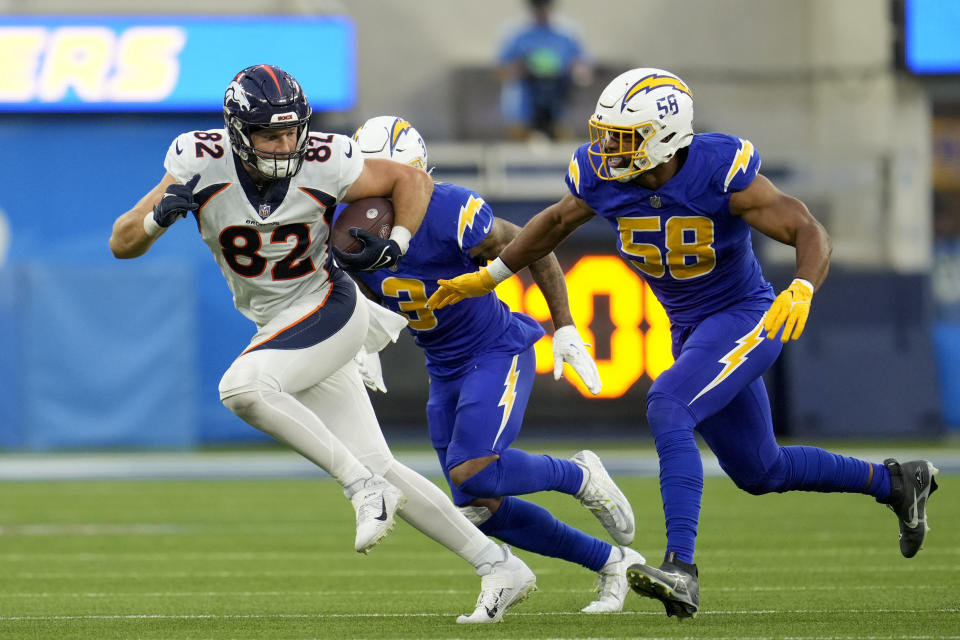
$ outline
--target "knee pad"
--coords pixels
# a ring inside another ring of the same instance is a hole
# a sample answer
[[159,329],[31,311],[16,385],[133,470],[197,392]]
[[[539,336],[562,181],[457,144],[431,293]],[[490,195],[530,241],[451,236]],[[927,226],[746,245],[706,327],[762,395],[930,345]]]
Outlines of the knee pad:
[[271,377],[262,372],[260,368],[244,362],[235,362],[222,377],[219,386],[219,392],[222,403],[233,413],[250,424],[258,424],[256,414],[263,401],[264,395],[280,392],[279,385]]
[[777,490],[769,485],[771,485],[769,478],[760,476],[733,475],[728,472],[735,485],[742,490],[752,495],[762,495]]
[[786,476],[785,462],[781,453],[770,468],[746,468],[742,465],[732,466],[720,465],[738,488],[752,495],[760,495],[780,491]]
[[647,415],[654,437],[666,432],[677,430],[686,430],[692,432],[696,425],[696,419],[687,406],[671,397],[659,394],[648,397],[647,406]]
[[251,415],[254,411],[260,397],[259,392],[248,391],[235,394],[222,398],[222,402],[226,408],[239,417],[246,420],[245,417]]
[[280,385],[273,377],[262,371],[261,367],[251,362],[241,359],[233,363],[221,378],[218,389],[221,400],[226,405],[226,399],[238,394],[254,391],[280,391]]

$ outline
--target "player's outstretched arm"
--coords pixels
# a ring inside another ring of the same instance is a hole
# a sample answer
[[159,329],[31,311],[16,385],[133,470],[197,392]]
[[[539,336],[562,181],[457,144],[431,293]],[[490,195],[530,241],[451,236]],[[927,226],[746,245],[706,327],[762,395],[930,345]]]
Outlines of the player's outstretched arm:
[[745,190],[731,194],[730,209],[733,214],[741,216],[748,224],[770,237],[796,248],[796,265],[795,278],[786,290],[780,293],[767,312],[764,326],[768,339],[775,339],[782,328],[781,340],[798,339],[803,332],[808,316],[813,294],[827,277],[831,249],[831,241],[825,229],[810,213],[806,206],[799,200],[781,192],[764,176],[758,175]]
[[[569,305],[564,274],[553,251],[529,265],[532,277],[544,296],[551,314],[555,330],[553,341],[554,365],[554,376],[557,381],[561,377],[564,363],[570,364],[590,391],[595,395],[601,391],[601,382],[596,365],[575,327]],[[490,232],[484,240],[470,251],[473,257],[488,260],[495,258],[520,232],[520,227],[496,217]]]
[[543,210],[529,221],[493,262],[477,271],[459,276],[451,280],[438,280],[440,287],[428,300],[428,308],[439,309],[468,297],[478,297],[490,292],[501,282],[515,273],[547,255],[578,227],[591,218],[595,213],[581,200],[567,193],[564,198]]
[[[168,223],[162,226],[157,222],[155,209],[165,197],[169,200],[168,189],[173,186],[185,187],[188,185],[179,185],[178,180],[168,172],[156,186],[149,192],[129,211],[121,215],[115,220],[109,242],[110,249],[116,258],[136,258],[146,253],[153,243],[176,218],[160,218]],[[196,180],[195,179],[189,189],[191,193]],[[174,215],[170,210],[169,215]]]

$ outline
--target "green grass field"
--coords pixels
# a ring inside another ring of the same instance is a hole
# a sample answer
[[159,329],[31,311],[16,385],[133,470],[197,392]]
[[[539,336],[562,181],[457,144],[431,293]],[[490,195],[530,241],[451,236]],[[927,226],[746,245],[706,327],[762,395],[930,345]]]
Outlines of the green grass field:
[[[792,494],[756,497],[740,492],[725,478],[707,478],[697,560],[701,575],[701,614],[694,620],[667,619],[659,603],[631,594],[622,614],[594,616],[577,613],[592,597],[594,574],[577,566],[519,551],[538,576],[539,590],[497,625],[467,626],[455,624],[455,615],[472,610],[480,582],[466,563],[401,522],[389,538],[366,557],[353,552],[353,512],[337,486],[329,479],[0,483],[0,639],[209,639],[410,638],[658,638],[925,639],[960,638],[960,504],[955,490],[960,478],[940,475],[941,489],[930,502],[931,532],[923,552],[911,561],[899,556],[895,516],[865,496]],[[636,509],[638,532],[634,547],[654,560],[664,552],[662,515],[656,478],[617,478]],[[568,496],[547,495],[537,500],[571,523],[599,536],[604,533],[592,516]]]

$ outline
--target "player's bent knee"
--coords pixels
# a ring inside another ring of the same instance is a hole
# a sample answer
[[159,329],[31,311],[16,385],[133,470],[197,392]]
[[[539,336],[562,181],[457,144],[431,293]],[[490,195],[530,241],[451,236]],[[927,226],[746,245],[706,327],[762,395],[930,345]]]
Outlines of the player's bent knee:
[[786,471],[781,454],[772,462],[765,464],[761,461],[739,460],[737,465],[731,465],[728,460],[727,464],[720,463],[723,469],[738,488],[752,495],[762,495],[783,490],[786,477]]
[[[448,470],[450,481],[459,487],[485,470],[490,468],[491,463],[499,459],[498,455],[474,458],[458,464]],[[477,496],[471,492],[467,492]]]
[[[498,460],[495,462],[485,464],[480,470],[457,483],[457,487],[466,494],[479,498],[496,498],[501,497],[501,476],[502,470]],[[453,470],[451,470],[451,481],[454,477]]]
[[763,495],[776,490],[770,486],[770,484],[766,478],[732,478],[736,486],[742,490],[752,495]]
[[218,389],[221,401],[227,404],[227,398],[248,392],[269,391],[280,391],[280,387],[277,381],[271,376],[262,371],[259,367],[241,362],[235,362],[222,376]]
[[661,432],[681,429],[692,431],[696,425],[697,420],[686,405],[666,395],[659,394],[648,397],[647,408],[647,414],[651,429],[655,437]]
[[257,411],[262,401],[262,397],[259,391],[245,391],[222,398],[223,406],[230,410],[234,415],[251,424],[254,422]]

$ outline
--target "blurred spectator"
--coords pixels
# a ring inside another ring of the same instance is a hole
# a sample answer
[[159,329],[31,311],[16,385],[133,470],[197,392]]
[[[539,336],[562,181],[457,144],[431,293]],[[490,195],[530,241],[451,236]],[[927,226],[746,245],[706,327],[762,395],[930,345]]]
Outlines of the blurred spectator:
[[590,82],[592,71],[578,38],[571,27],[552,17],[553,0],[526,0],[533,19],[513,32],[505,41],[499,54],[499,74],[502,84],[500,109],[506,123],[508,136],[512,139],[528,139],[532,136],[554,139],[567,136],[559,123],[569,102],[571,84],[585,85]]

